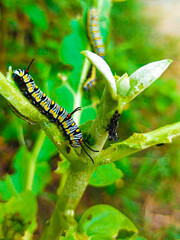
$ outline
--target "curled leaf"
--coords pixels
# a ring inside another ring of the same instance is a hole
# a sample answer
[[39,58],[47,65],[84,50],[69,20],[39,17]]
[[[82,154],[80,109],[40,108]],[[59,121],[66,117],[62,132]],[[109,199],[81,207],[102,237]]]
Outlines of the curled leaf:
[[121,97],[125,97],[127,94],[130,88],[130,81],[128,76],[126,72],[124,75],[120,77],[118,76],[114,76],[116,81],[117,91],[117,92]]
[[112,95],[115,96],[117,95],[117,90],[115,80],[112,73],[110,68],[103,58],[102,58],[96,54],[87,50],[83,51],[81,53],[88,58],[91,62],[100,72],[104,77]]

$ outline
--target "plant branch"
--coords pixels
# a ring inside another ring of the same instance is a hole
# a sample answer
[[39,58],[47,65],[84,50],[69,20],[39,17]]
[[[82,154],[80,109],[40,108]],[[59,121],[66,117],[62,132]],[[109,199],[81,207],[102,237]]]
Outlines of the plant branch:
[[86,164],[84,166],[77,169],[71,166],[69,170],[69,173],[67,178],[62,192],[57,202],[48,226],[47,226],[41,239],[42,240],[58,240],[63,230],[67,230],[69,227],[73,227],[76,223],[74,219],[74,211],[82,196],[89,182],[91,176],[94,170],[94,166],[91,165],[91,167]]
[[44,131],[40,131],[40,132],[37,139],[31,154],[29,165],[27,176],[26,186],[26,190],[32,190],[33,183],[35,171],[36,163],[36,161],[42,146],[44,142],[45,136],[45,135]]
[[71,150],[68,154],[66,150],[69,145],[69,143],[65,138],[63,135],[63,132],[61,128],[59,128],[54,124],[49,122],[49,120],[38,111],[38,109],[31,104],[28,99],[25,98],[20,91],[11,77],[12,73],[12,69],[10,68],[8,73],[7,78],[1,73],[0,74],[0,93],[19,113],[31,122],[34,122],[39,124],[41,128],[45,131],[46,134],[54,144],[58,150],[59,151],[71,162],[72,159],[77,162],[79,158],[77,154],[78,150],[76,152],[72,147]]
[[165,143],[171,143],[173,138],[180,136],[180,122],[178,122],[173,124],[165,126],[150,132],[146,133],[135,133],[130,137],[124,141],[113,144],[108,148],[104,150],[102,150],[100,154],[95,158],[95,160],[98,165],[102,165],[111,162],[116,161],[124,157],[145,149],[158,144]]

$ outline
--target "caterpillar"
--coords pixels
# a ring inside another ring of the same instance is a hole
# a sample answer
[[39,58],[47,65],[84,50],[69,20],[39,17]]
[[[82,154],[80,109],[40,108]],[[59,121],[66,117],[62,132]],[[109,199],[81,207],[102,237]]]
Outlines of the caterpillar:
[[72,147],[77,148],[81,146],[84,151],[92,161],[94,164],[94,161],[90,155],[89,155],[85,149],[82,144],[83,142],[91,151],[95,152],[99,152],[96,150],[94,150],[88,146],[86,142],[84,140],[81,132],[74,120],[73,121],[72,115],[77,111],[81,110],[81,107],[77,107],[75,110],[70,113],[67,112],[62,106],[58,105],[55,101],[50,99],[47,95],[40,90],[33,80],[33,79],[29,73],[29,69],[34,60],[35,59],[33,59],[26,70],[22,69],[18,69],[13,71],[13,75],[12,76],[14,80],[17,84],[24,96],[29,99],[31,103],[39,109],[41,113],[47,117],[50,121],[55,123],[59,126],[61,126],[66,136],[68,137],[69,143]]
[[87,75],[87,79],[83,85],[83,89],[86,90],[88,90],[95,85],[96,81],[96,70],[94,65],[91,65],[90,69],[89,70]]
[[116,130],[117,132],[117,128],[119,124],[118,122],[120,115],[118,112],[117,110],[113,115],[113,116],[110,121],[110,124],[106,127],[108,127],[107,130],[108,132],[109,130],[108,135],[110,141],[115,140],[116,140],[117,142],[118,138]]
[[90,8],[87,13],[87,30],[88,36],[94,52],[103,58],[105,57],[105,52],[104,45],[100,31],[100,27],[98,14],[96,9],[94,8]]
[[[94,52],[103,58],[105,57],[105,51],[103,42],[102,37],[100,31],[98,14],[96,9],[94,8],[92,8],[88,10],[87,15],[87,33]],[[92,64],[89,71],[87,75],[87,79],[83,85],[83,89],[86,90],[88,90],[95,85],[96,81],[96,70],[94,66]]]

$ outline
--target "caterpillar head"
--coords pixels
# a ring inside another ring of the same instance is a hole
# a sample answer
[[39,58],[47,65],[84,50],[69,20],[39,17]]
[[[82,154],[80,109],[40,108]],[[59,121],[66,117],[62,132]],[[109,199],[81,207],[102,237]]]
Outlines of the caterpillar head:
[[24,82],[23,81],[23,77],[25,74],[25,70],[21,69],[17,69],[19,70],[14,70],[12,76],[14,80],[18,83]]

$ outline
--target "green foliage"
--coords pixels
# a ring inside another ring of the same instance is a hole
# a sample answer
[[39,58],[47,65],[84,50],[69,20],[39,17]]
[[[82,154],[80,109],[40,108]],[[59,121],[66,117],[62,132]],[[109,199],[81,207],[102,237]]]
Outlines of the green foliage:
[[31,22],[39,29],[44,30],[44,31],[48,29],[48,22],[47,17],[45,13],[41,8],[36,5],[32,5],[31,4],[27,5],[22,8],[24,13],[29,17]]
[[117,169],[113,163],[111,163],[104,165],[100,166],[97,168],[96,169],[92,175],[91,179],[90,180],[89,184],[96,187],[102,187],[110,185],[116,181],[117,179],[122,178],[123,174],[121,170]]
[[[3,0],[0,4],[0,26],[1,66],[5,73],[7,66],[12,65],[13,69],[25,67],[34,56],[36,60],[30,71],[37,84],[53,99],[70,112],[76,107],[83,106],[83,111],[76,113],[73,117],[81,129],[85,140],[94,148],[101,150],[100,154],[88,151],[95,161],[95,167],[82,150],[69,148],[68,142],[60,129],[39,113],[20,92],[11,77],[12,69],[10,69],[7,78],[0,72],[0,93],[8,101],[24,116],[40,125],[47,135],[46,138],[41,132],[37,138],[38,127],[31,126],[10,112],[5,101],[1,98],[0,120],[1,118],[0,156],[2,164],[8,164],[8,173],[2,169],[3,176],[0,181],[0,190],[2,203],[0,203],[0,238],[7,239],[23,239],[24,233],[28,240],[32,239],[32,235],[37,226],[37,199],[39,195],[39,205],[44,205],[41,201],[41,197],[45,197],[47,201],[51,201],[47,196],[53,195],[57,201],[55,209],[41,240],[58,239],[65,239],[70,240],[89,239],[96,240],[107,239],[146,240],[143,236],[153,239],[177,239],[180,231],[175,227],[167,227],[165,231],[154,234],[147,224],[143,214],[144,210],[147,206],[147,199],[153,196],[158,203],[167,204],[172,208],[177,209],[176,182],[180,178],[179,163],[178,142],[173,146],[167,145],[155,148],[148,154],[144,151],[132,157],[128,155],[160,143],[170,143],[174,137],[178,136],[180,131],[179,123],[159,128],[165,124],[179,121],[180,107],[180,99],[174,79],[175,75],[168,80],[161,79],[148,88],[166,69],[172,60],[153,61],[168,57],[176,60],[178,57],[176,41],[165,39],[153,30],[151,18],[143,16],[145,10],[139,1],[133,0],[122,2],[106,0],[102,1],[98,0],[93,2],[100,12],[100,28],[106,47],[106,64],[102,59],[90,52],[90,46],[86,30],[86,17],[87,11],[92,5],[92,1],[76,0],[49,1],[42,2],[15,0],[11,1]],[[119,141],[110,145],[107,139],[107,126],[114,112],[118,108],[121,114],[119,128]],[[79,52],[82,52],[97,68],[97,85],[90,93],[82,91],[82,85],[86,77],[90,62]],[[78,224],[74,219],[74,211],[88,184],[90,185],[77,211],[77,215],[84,211]],[[51,172],[50,164],[56,169],[54,159],[58,160],[60,155],[60,160],[55,174]],[[96,205],[85,211],[88,205],[98,204],[98,201],[107,203],[117,208],[106,205]],[[135,134],[128,138],[134,132],[150,132],[146,134]],[[50,215],[42,217],[43,224]],[[57,178],[60,174],[60,184],[58,189]],[[51,186],[46,189],[52,178]],[[55,197],[56,187],[59,191]],[[46,210],[52,207],[45,205]],[[140,235],[137,234],[137,227],[140,231]],[[147,88],[144,94],[139,94]],[[41,221],[41,211],[38,216]],[[132,101],[138,95],[138,99]],[[61,154],[57,155],[58,150]]]
[[18,193],[22,193],[25,190],[26,186],[26,181],[25,183],[28,168],[27,167],[30,159],[30,155],[26,147],[22,146],[19,150],[17,154],[14,159],[14,165],[13,167],[15,171],[16,172],[12,175],[11,176],[7,175],[4,180],[0,182],[0,190],[2,199],[7,201],[8,200],[12,197],[10,196],[14,196]]
[[85,212],[80,220],[79,224],[79,228],[80,232],[86,233],[87,235],[91,237],[91,239],[113,239],[113,237],[117,236],[118,232],[122,230],[125,230],[130,232],[135,233],[138,231],[137,229],[131,221],[124,215],[113,207],[106,205],[97,205],[95,206],[90,208]]
[[[68,81],[71,87],[77,92],[80,83],[80,79],[83,62],[83,56],[79,54],[83,49],[86,49],[87,45],[88,45],[86,32],[84,22],[82,22],[82,20],[77,21],[76,19],[76,21],[72,21],[71,25],[72,29],[72,33],[64,38],[61,47],[60,55],[64,63],[72,65],[73,69],[73,70],[68,78]],[[76,61],[73,60],[76,59]]]
[[[5,229],[9,227],[14,228],[14,231],[18,230],[25,230],[24,227],[27,228],[25,229],[29,228],[29,230],[33,232],[36,227],[36,223],[37,205],[37,201],[33,193],[29,191],[27,191],[20,194],[19,194],[17,198],[13,197],[6,203],[0,203],[0,222],[4,224],[3,225],[4,229],[1,230],[7,232]],[[16,229],[16,225],[8,226],[7,224],[8,219],[10,219],[10,218],[16,222],[17,222],[21,221],[23,226],[22,226],[17,227],[20,229]],[[15,216],[17,216],[17,219],[15,219]]]
[[[12,197],[10,196],[15,196],[19,193],[20,193],[24,192],[27,188],[29,172],[29,170],[31,167],[32,162],[31,164],[32,153],[29,152],[25,146],[22,146],[17,153],[13,161],[13,168],[15,172],[11,175],[6,175],[4,179],[0,181],[0,186],[1,198],[6,201],[10,199]],[[54,147],[47,137],[46,140],[43,145],[41,149],[40,154],[35,166],[35,170],[33,178],[33,185],[32,187],[34,194],[38,194],[42,192],[45,186],[49,183],[51,174],[50,173],[50,167],[47,162],[52,155],[56,151]],[[48,149],[47,147],[47,143],[49,147]]]

